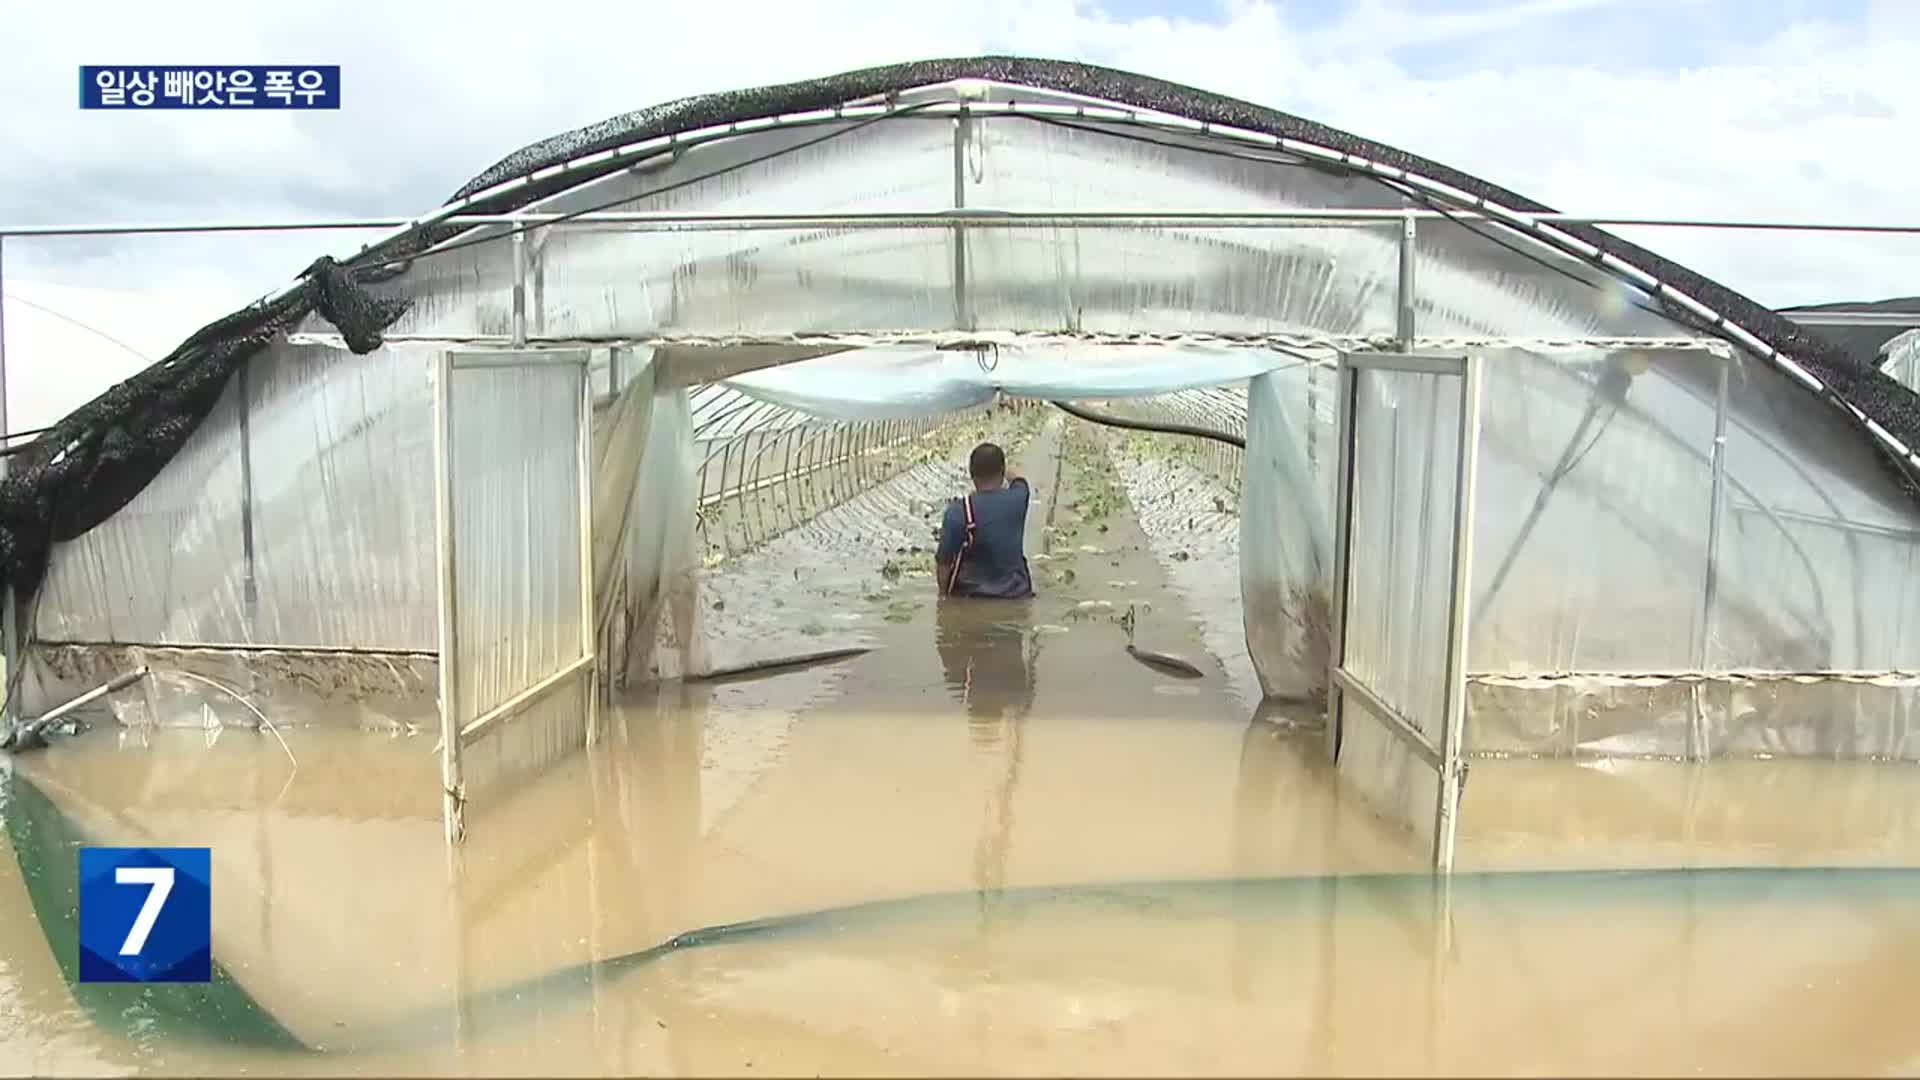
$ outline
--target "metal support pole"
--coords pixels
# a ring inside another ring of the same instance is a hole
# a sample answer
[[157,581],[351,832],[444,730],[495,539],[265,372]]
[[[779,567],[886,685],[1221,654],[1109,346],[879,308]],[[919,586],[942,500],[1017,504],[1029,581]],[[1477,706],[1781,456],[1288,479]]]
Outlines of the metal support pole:
[[751,459],[745,458],[745,435],[741,435],[743,458],[739,471],[740,475],[738,496],[743,524],[742,533],[744,546],[751,547],[757,542],[747,518],[750,498],[754,522],[758,525],[760,537],[764,538],[770,535],[766,520],[768,498],[756,493],[764,459],[768,449],[768,437],[763,429],[753,432],[754,448]]
[[464,837],[464,797],[462,771],[461,703],[458,692],[458,646],[455,579],[454,493],[449,472],[453,461],[451,380],[454,371],[451,352],[439,353],[434,388],[434,466],[438,569],[439,657],[438,674],[442,732],[442,763],[445,827],[450,856]]
[[528,265],[525,232],[515,232],[511,239],[512,266],[511,321],[511,342],[516,347],[524,347],[527,343],[527,321],[526,312]]
[[601,653],[597,639],[597,627],[593,548],[594,473],[593,468],[593,389],[591,375],[591,351],[582,351],[578,367],[580,412],[577,434],[577,447],[579,474],[579,528],[581,649],[590,662],[581,675],[581,685],[584,698],[586,742],[590,748],[598,742],[598,708],[597,675]]
[[1463,749],[1473,530],[1480,416],[1481,357],[1469,355],[1461,380],[1460,443],[1457,461],[1454,536],[1450,587],[1451,601],[1446,675],[1445,718],[1441,746],[1441,771],[1435,835],[1435,868],[1443,874],[1452,873],[1457,835],[1463,764]]
[[[1320,474],[1317,431],[1317,414],[1320,395],[1319,390],[1318,366],[1310,362],[1305,366],[1305,397],[1306,403],[1305,446],[1309,477],[1317,480]],[[1249,430],[1251,417],[1249,415],[1248,424]]]
[[54,721],[94,701],[125,688],[149,674],[149,669],[142,666],[131,671],[120,674],[104,684],[96,687],[41,715],[31,723],[34,728],[43,730]]
[[545,310],[545,280],[547,265],[545,250],[555,231],[549,227],[535,231],[528,247],[528,256],[531,262],[531,301],[533,334],[544,335],[546,331]]
[[[727,436],[721,451],[718,474],[713,480],[715,501],[713,505],[720,529],[722,554],[730,556],[735,553],[733,534],[728,522],[728,501],[733,501],[735,513],[740,522],[741,542],[743,549],[749,543],[751,532],[745,501],[744,475],[745,471],[744,446],[745,436]],[[737,445],[742,450],[741,481],[733,480],[733,459]],[[704,490],[707,482],[709,470],[703,471],[702,485]],[[711,547],[711,530],[707,541]]]
[[[1694,652],[1695,671],[1707,671],[1717,597],[1721,536],[1726,496],[1726,448],[1730,393],[1730,370],[1733,360],[1722,357],[1719,361],[1716,379],[1715,424],[1710,460],[1711,474],[1709,517],[1701,614]],[[1701,687],[1696,686],[1689,754],[1693,760],[1704,760],[1708,753],[1705,716],[1700,698]]]
[[799,449],[800,431],[799,427],[789,427],[783,440],[783,454],[777,489],[783,494],[787,515],[787,529],[797,528],[801,521],[799,515],[800,511],[796,503],[797,494],[794,480],[795,462],[795,452]]
[[[953,257],[953,280],[956,329],[969,330],[974,329],[974,316],[968,282],[967,251],[967,234],[964,226],[956,224],[952,231],[954,248]],[[955,115],[953,151],[953,197],[955,210],[966,209],[966,157],[972,136],[970,111],[963,109]]]
[[830,429],[830,446],[827,458],[828,506],[837,506],[846,499],[845,476],[845,467],[849,460],[847,453],[848,426],[842,422],[835,422]]
[[238,415],[240,483],[240,510],[243,565],[243,601],[249,640],[259,637],[255,533],[250,421],[250,360],[243,360],[238,367],[235,381]]
[[1725,501],[1727,428],[1729,411],[1731,358],[1720,358],[1716,377],[1715,426],[1710,458],[1711,476],[1710,510],[1704,581],[1702,616],[1695,657],[1696,669],[1704,670],[1708,659],[1718,582],[1720,541]]
[[1400,349],[1409,351],[1413,348],[1415,335],[1415,265],[1417,230],[1417,218],[1409,211],[1403,220],[1399,245],[1399,263],[1397,305],[1397,334]]
[[[5,671],[0,673],[0,686],[12,684],[18,664],[23,662],[23,639],[30,628],[16,626],[16,621],[25,617],[16,613],[19,600],[10,586],[0,586],[5,603],[0,603],[0,651],[4,651]],[[7,398],[8,394],[6,361],[5,298],[5,262],[4,235],[0,235],[0,442],[9,445],[11,441],[3,437],[11,432]],[[4,719],[10,713],[18,717],[18,701],[0,700],[0,735],[5,733]],[[10,472],[11,457],[0,457],[0,480]]]
[[1334,567],[1332,584],[1329,652],[1327,742],[1329,759],[1337,762],[1341,743],[1344,696],[1337,674],[1344,665],[1346,616],[1349,592],[1349,549],[1354,469],[1354,434],[1353,411],[1357,388],[1357,373],[1343,353],[1337,366],[1336,429],[1336,469]]

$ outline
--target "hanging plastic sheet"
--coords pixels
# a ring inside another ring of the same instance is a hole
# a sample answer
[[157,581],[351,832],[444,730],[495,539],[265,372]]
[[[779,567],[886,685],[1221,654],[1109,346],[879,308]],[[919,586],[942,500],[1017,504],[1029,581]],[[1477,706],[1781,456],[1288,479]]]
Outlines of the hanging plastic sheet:
[[829,420],[888,419],[933,415],[973,407],[991,400],[994,394],[972,352],[952,352],[929,349],[880,347],[856,350],[745,374],[727,380],[727,385],[757,399]]
[[[699,666],[695,589],[699,564],[696,528],[699,488],[691,411],[685,388],[659,388],[650,377],[638,376],[626,385],[621,403],[603,421],[608,431],[601,475],[609,477],[610,487],[596,494],[595,521],[620,521],[618,530],[603,534],[596,527],[596,560],[606,559],[611,568],[607,585],[598,587],[604,656],[616,684],[650,676],[673,677]],[[626,488],[610,486],[615,475],[632,467]],[[641,446],[636,465],[630,458],[633,443]]]
[[[618,613],[628,580],[621,554],[632,539],[628,534],[637,507],[633,496],[645,467],[655,402],[656,359],[653,350],[615,350],[606,361],[611,401],[596,410],[593,420],[594,462],[593,551],[595,591],[595,621],[601,643],[625,643],[614,631],[624,624]],[[610,654],[617,659],[626,654],[618,647]]]
[[1317,700],[1325,695],[1327,674],[1332,540],[1324,485],[1315,474],[1308,452],[1314,418],[1308,398],[1312,367],[1302,362],[1254,377],[1248,384],[1246,470],[1242,489],[1240,526],[1241,592],[1246,645],[1267,697]]
[[846,420],[936,415],[986,404],[999,395],[1047,400],[1101,400],[1143,397],[1241,381],[1301,362],[1293,351],[1205,342],[1122,344],[988,341],[975,348],[871,347],[733,377],[728,384],[746,394],[825,418]]

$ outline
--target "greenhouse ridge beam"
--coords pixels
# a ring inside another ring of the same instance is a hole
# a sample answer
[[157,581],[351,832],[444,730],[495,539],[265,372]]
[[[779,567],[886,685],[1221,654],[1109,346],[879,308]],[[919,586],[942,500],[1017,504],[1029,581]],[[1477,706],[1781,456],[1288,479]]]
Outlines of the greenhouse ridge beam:
[[[1556,213],[1495,214],[1472,210],[1386,209],[1191,210],[1095,209],[1072,211],[1024,211],[972,207],[918,212],[840,213],[799,212],[753,214],[646,212],[455,214],[442,218],[394,218],[378,217],[247,222],[189,222],[34,224],[0,225],[0,237],[50,238],[119,235],[404,229],[430,224],[477,226],[545,226],[562,229],[577,225],[622,225],[631,230],[773,230],[824,227],[851,228],[950,228],[955,226],[1053,228],[1069,226],[1207,226],[1227,228],[1289,227],[1310,224],[1396,224],[1409,220],[1437,220],[1645,227],[1756,231],[1920,235],[1920,224],[1885,224],[1585,216]],[[1916,321],[1912,313],[1808,313],[1789,317],[1806,325],[1822,319],[1846,319],[1831,325],[1906,324]]]

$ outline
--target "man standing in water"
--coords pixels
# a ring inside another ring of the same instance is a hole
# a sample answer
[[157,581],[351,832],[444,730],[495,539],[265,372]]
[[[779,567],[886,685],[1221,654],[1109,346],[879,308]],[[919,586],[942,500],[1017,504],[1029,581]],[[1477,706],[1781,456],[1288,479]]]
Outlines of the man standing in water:
[[1032,580],[1023,548],[1030,489],[1025,479],[1009,471],[1003,449],[992,443],[982,443],[972,451],[968,464],[975,492],[949,504],[944,517],[936,557],[937,578],[942,596],[1024,599],[1033,596]]

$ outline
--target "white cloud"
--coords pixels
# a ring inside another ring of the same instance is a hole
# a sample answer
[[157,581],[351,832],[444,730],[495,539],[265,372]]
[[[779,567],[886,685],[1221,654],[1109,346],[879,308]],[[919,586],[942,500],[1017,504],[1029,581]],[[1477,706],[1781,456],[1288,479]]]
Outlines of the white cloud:
[[[1072,0],[987,0],[971,5],[778,4],[763,0],[670,4],[468,2],[455,5],[356,2],[282,7],[222,0],[197,4],[16,5],[0,48],[0,218],[11,220],[242,218],[419,212],[519,145],[605,116],[691,93],[768,83],[900,59],[1004,51],[1107,63],[1261,102],[1423,154],[1571,212],[1908,222],[1920,163],[1920,81],[1911,77],[1920,28],[1911,0],[1876,0],[1867,23],[1801,22],[1756,45],[1701,48],[1720,66],[1664,71],[1636,57],[1632,41],[1595,41],[1584,63],[1475,62],[1446,77],[1426,77],[1395,58],[1394,46],[1473,51],[1477,34],[1538,35],[1540,57],[1570,55],[1556,19],[1633,0],[1522,0],[1467,6],[1365,0],[1337,19],[1306,22],[1269,2],[1232,0],[1197,17],[1118,18]],[[1920,293],[1920,240],[1638,230],[1632,238],[1770,304]],[[8,271],[17,279],[154,291],[190,267],[224,281],[186,296],[254,295],[281,282],[321,251],[350,252],[358,239],[307,236],[9,243]],[[106,114],[76,109],[75,68],[83,62],[341,62],[348,107],[338,114]],[[1740,17],[1743,4],[1676,1],[1687,28]],[[194,327],[223,312],[215,309],[183,319]],[[43,361],[18,354],[11,374]]]

